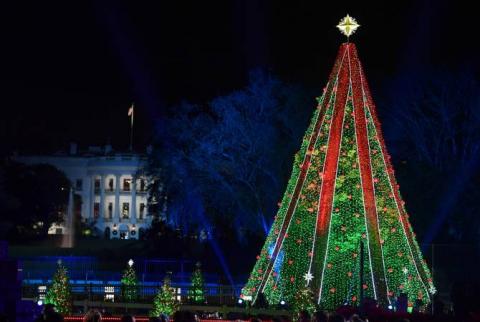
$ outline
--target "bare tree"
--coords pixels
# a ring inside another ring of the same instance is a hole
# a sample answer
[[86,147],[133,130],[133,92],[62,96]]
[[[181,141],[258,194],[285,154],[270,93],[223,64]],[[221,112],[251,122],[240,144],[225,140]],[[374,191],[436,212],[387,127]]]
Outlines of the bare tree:
[[[414,214],[416,218],[423,216],[427,226],[423,241],[429,243],[438,238],[445,239],[445,235],[460,241],[480,241],[479,199],[477,175],[480,164],[480,83],[469,70],[455,73],[441,72],[428,72],[409,75],[400,79],[402,85],[393,87],[396,91],[390,94],[390,100],[384,105],[389,107],[386,123],[387,142],[390,138],[394,142],[396,158],[407,161],[411,172],[416,169],[415,174],[410,174],[407,180],[412,186],[411,196],[428,207],[419,206],[417,210],[426,212]],[[440,234],[441,230],[449,234]]]
[[[169,214],[178,217],[171,222],[183,226],[188,225],[187,221],[197,223],[200,227],[206,218],[211,222],[221,221],[226,222],[235,227],[237,232],[248,230],[259,231],[274,216],[277,202],[281,195],[291,170],[291,160],[296,149],[298,149],[303,131],[296,130],[306,126],[307,116],[313,109],[314,101],[307,103],[302,89],[286,84],[266,73],[259,71],[251,72],[249,85],[244,89],[214,99],[205,106],[195,105],[184,102],[177,107],[169,120],[169,148],[160,153],[154,155],[154,159],[162,159],[162,162],[153,162],[162,165],[166,186],[169,196]],[[159,167],[151,167],[151,171],[160,173]]]

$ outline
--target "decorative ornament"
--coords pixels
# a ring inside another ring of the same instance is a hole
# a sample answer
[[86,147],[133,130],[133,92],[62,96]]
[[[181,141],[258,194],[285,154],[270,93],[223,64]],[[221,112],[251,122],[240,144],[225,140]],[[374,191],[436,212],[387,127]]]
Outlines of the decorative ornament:
[[340,20],[339,24],[337,26],[341,33],[348,37],[354,33],[360,26],[353,17],[350,17],[347,13],[347,16]]
[[308,272],[304,275],[304,279],[306,280],[307,284],[308,285],[311,281],[313,278],[313,276],[310,271]]

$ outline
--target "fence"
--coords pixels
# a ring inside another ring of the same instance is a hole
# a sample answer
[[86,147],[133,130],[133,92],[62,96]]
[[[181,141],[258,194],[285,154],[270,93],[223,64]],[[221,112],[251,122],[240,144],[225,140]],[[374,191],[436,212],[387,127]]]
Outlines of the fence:
[[[124,294],[128,294],[136,293],[135,303],[151,303],[160,286],[156,285],[123,286],[118,284],[108,284],[102,283],[90,284],[75,284],[71,285],[73,301],[105,302],[125,302]],[[236,287],[219,285],[213,286],[205,286],[204,290],[205,304],[219,306],[236,304],[240,293],[240,286]],[[42,300],[45,296],[48,286],[44,284],[22,284],[22,299]],[[191,287],[187,286],[177,285],[172,285],[177,300],[185,304],[198,304],[193,302],[189,296]]]

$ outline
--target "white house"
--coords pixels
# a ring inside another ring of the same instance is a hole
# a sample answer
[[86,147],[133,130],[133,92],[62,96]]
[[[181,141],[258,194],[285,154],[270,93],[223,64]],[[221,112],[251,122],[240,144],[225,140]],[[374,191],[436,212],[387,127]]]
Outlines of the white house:
[[[148,178],[144,174],[143,169],[146,163],[146,155],[135,153],[115,153],[110,146],[100,147],[91,147],[86,151],[78,154],[76,144],[71,144],[69,153],[61,153],[45,156],[18,156],[14,158],[18,161],[27,164],[49,164],[63,172],[70,181],[76,195],[81,197],[81,214],[82,220],[94,224],[96,228],[111,238],[130,239],[138,239],[140,234],[151,224],[151,216],[148,216],[147,193]],[[65,230],[64,226],[56,224],[51,227],[49,233],[62,234]]]

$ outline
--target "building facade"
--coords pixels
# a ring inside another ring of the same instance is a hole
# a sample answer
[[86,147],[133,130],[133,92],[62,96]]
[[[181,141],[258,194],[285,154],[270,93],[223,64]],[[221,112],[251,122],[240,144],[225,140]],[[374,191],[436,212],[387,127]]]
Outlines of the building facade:
[[[147,190],[148,180],[143,171],[146,161],[146,155],[134,153],[114,153],[110,147],[90,147],[86,152],[77,153],[76,146],[71,146],[70,153],[62,153],[46,156],[16,156],[16,161],[28,164],[49,164],[63,172],[70,181],[74,192],[81,200],[81,206],[80,210],[82,221],[91,224],[107,238],[136,239],[151,225],[151,216],[148,216],[148,194]],[[48,233],[63,233],[68,229],[60,224],[54,224]]]

